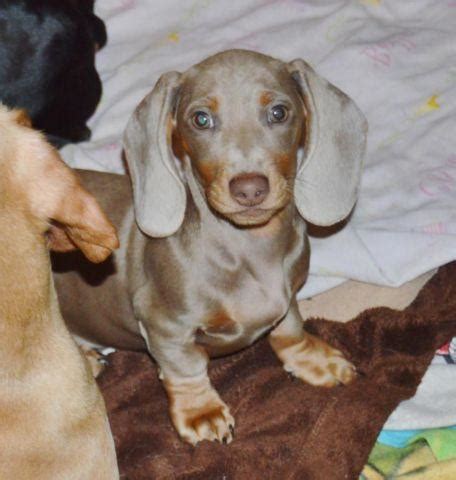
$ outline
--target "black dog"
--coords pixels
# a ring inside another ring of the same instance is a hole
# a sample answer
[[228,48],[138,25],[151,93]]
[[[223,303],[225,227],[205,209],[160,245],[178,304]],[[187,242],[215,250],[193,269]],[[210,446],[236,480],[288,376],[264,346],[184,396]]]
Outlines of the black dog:
[[107,37],[104,23],[93,12],[94,0],[0,0],[0,101],[11,107],[25,109],[31,118],[33,127],[44,131],[52,142],[59,147],[69,142],[75,142],[90,139],[90,131],[86,125],[86,121],[94,112],[101,96],[101,82],[94,64],[95,52],[104,46]]

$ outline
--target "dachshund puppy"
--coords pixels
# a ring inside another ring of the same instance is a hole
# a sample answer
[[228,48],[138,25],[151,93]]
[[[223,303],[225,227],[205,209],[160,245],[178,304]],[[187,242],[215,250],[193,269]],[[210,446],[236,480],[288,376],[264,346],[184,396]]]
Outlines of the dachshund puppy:
[[78,247],[91,261],[99,262],[105,259],[118,244],[116,232],[93,197],[82,187],[74,174],[41,135],[28,127],[29,122],[23,112],[8,110],[0,104],[0,341],[0,478],[6,480],[115,480],[119,478],[113,441],[103,401],[88,365],[75,344],[62,319],[51,274],[48,247],[65,251]]
[[95,52],[106,44],[106,30],[104,24],[93,12],[93,0],[0,0],[0,101],[9,106],[24,109],[32,119],[33,127],[45,132],[54,145],[61,146],[69,142],[79,142],[90,138],[90,131],[86,125],[87,120],[94,112],[101,96],[102,87],[94,62]]
[[318,225],[331,225],[345,218],[354,206],[366,141],[366,120],[352,100],[320,76],[301,59],[287,63],[253,52],[233,49],[216,55],[182,73],[172,72],[163,75],[149,95],[140,103],[129,122],[125,134],[125,152],[133,186],[125,176],[90,172],[81,174],[85,186],[95,195],[118,227],[122,245],[110,263],[93,268],[76,259],[60,259],[56,282],[66,320],[76,334],[101,344],[130,349],[146,348],[157,362],[170,402],[171,419],[182,438],[193,444],[203,440],[231,441],[234,421],[228,407],[209,382],[207,371],[209,357],[229,354],[250,345],[261,336],[269,333],[270,343],[287,371],[313,385],[330,386],[351,381],[355,374],[353,367],[339,352],[304,330],[295,295],[307,277],[309,253],[305,219]]

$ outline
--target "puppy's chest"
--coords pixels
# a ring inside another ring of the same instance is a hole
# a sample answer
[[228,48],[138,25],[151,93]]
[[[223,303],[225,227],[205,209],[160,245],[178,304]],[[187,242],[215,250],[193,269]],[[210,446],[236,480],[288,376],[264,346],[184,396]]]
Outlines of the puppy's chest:
[[204,271],[205,281],[204,293],[200,290],[203,312],[196,339],[202,344],[211,348],[211,353],[226,353],[249,344],[281,320],[287,312],[292,296],[291,280],[282,256],[272,261],[266,250],[263,255],[254,254],[247,249],[243,252],[238,252],[234,255],[225,253],[225,258],[208,258]]
[[233,313],[238,322],[252,326],[272,323],[286,314],[290,300],[290,290],[288,286],[288,280],[280,264],[268,267],[264,266],[258,269],[248,264],[236,275],[226,275],[223,281],[225,288],[220,300],[221,305],[228,311]]

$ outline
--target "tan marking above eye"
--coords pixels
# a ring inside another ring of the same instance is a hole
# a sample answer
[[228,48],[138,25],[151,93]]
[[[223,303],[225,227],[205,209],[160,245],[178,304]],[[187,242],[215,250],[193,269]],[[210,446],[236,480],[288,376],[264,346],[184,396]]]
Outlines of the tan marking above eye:
[[272,93],[267,91],[263,91],[260,96],[259,101],[260,105],[264,107],[265,107],[271,102],[273,98],[273,94]]
[[211,97],[207,100],[209,100],[208,104],[208,108],[215,113],[217,113],[219,109],[219,102],[217,98],[215,97]]

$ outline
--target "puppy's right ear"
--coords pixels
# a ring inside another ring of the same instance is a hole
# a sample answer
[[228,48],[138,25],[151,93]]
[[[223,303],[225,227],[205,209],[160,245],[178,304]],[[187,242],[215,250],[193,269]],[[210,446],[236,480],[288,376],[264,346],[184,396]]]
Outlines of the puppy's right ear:
[[177,72],[170,72],[161,76],[151,93],[146,96],[135,110],[127,125],[124,140],[125,153],[133,185],[136,220],[140,229],[145,233],[153,237],[163,237],[170,236],[178,230],[183,222],[186,204],[186,195],[185,188],[177,170],[171,144],[173,123],[172,113],[178,90],[181,74]]

